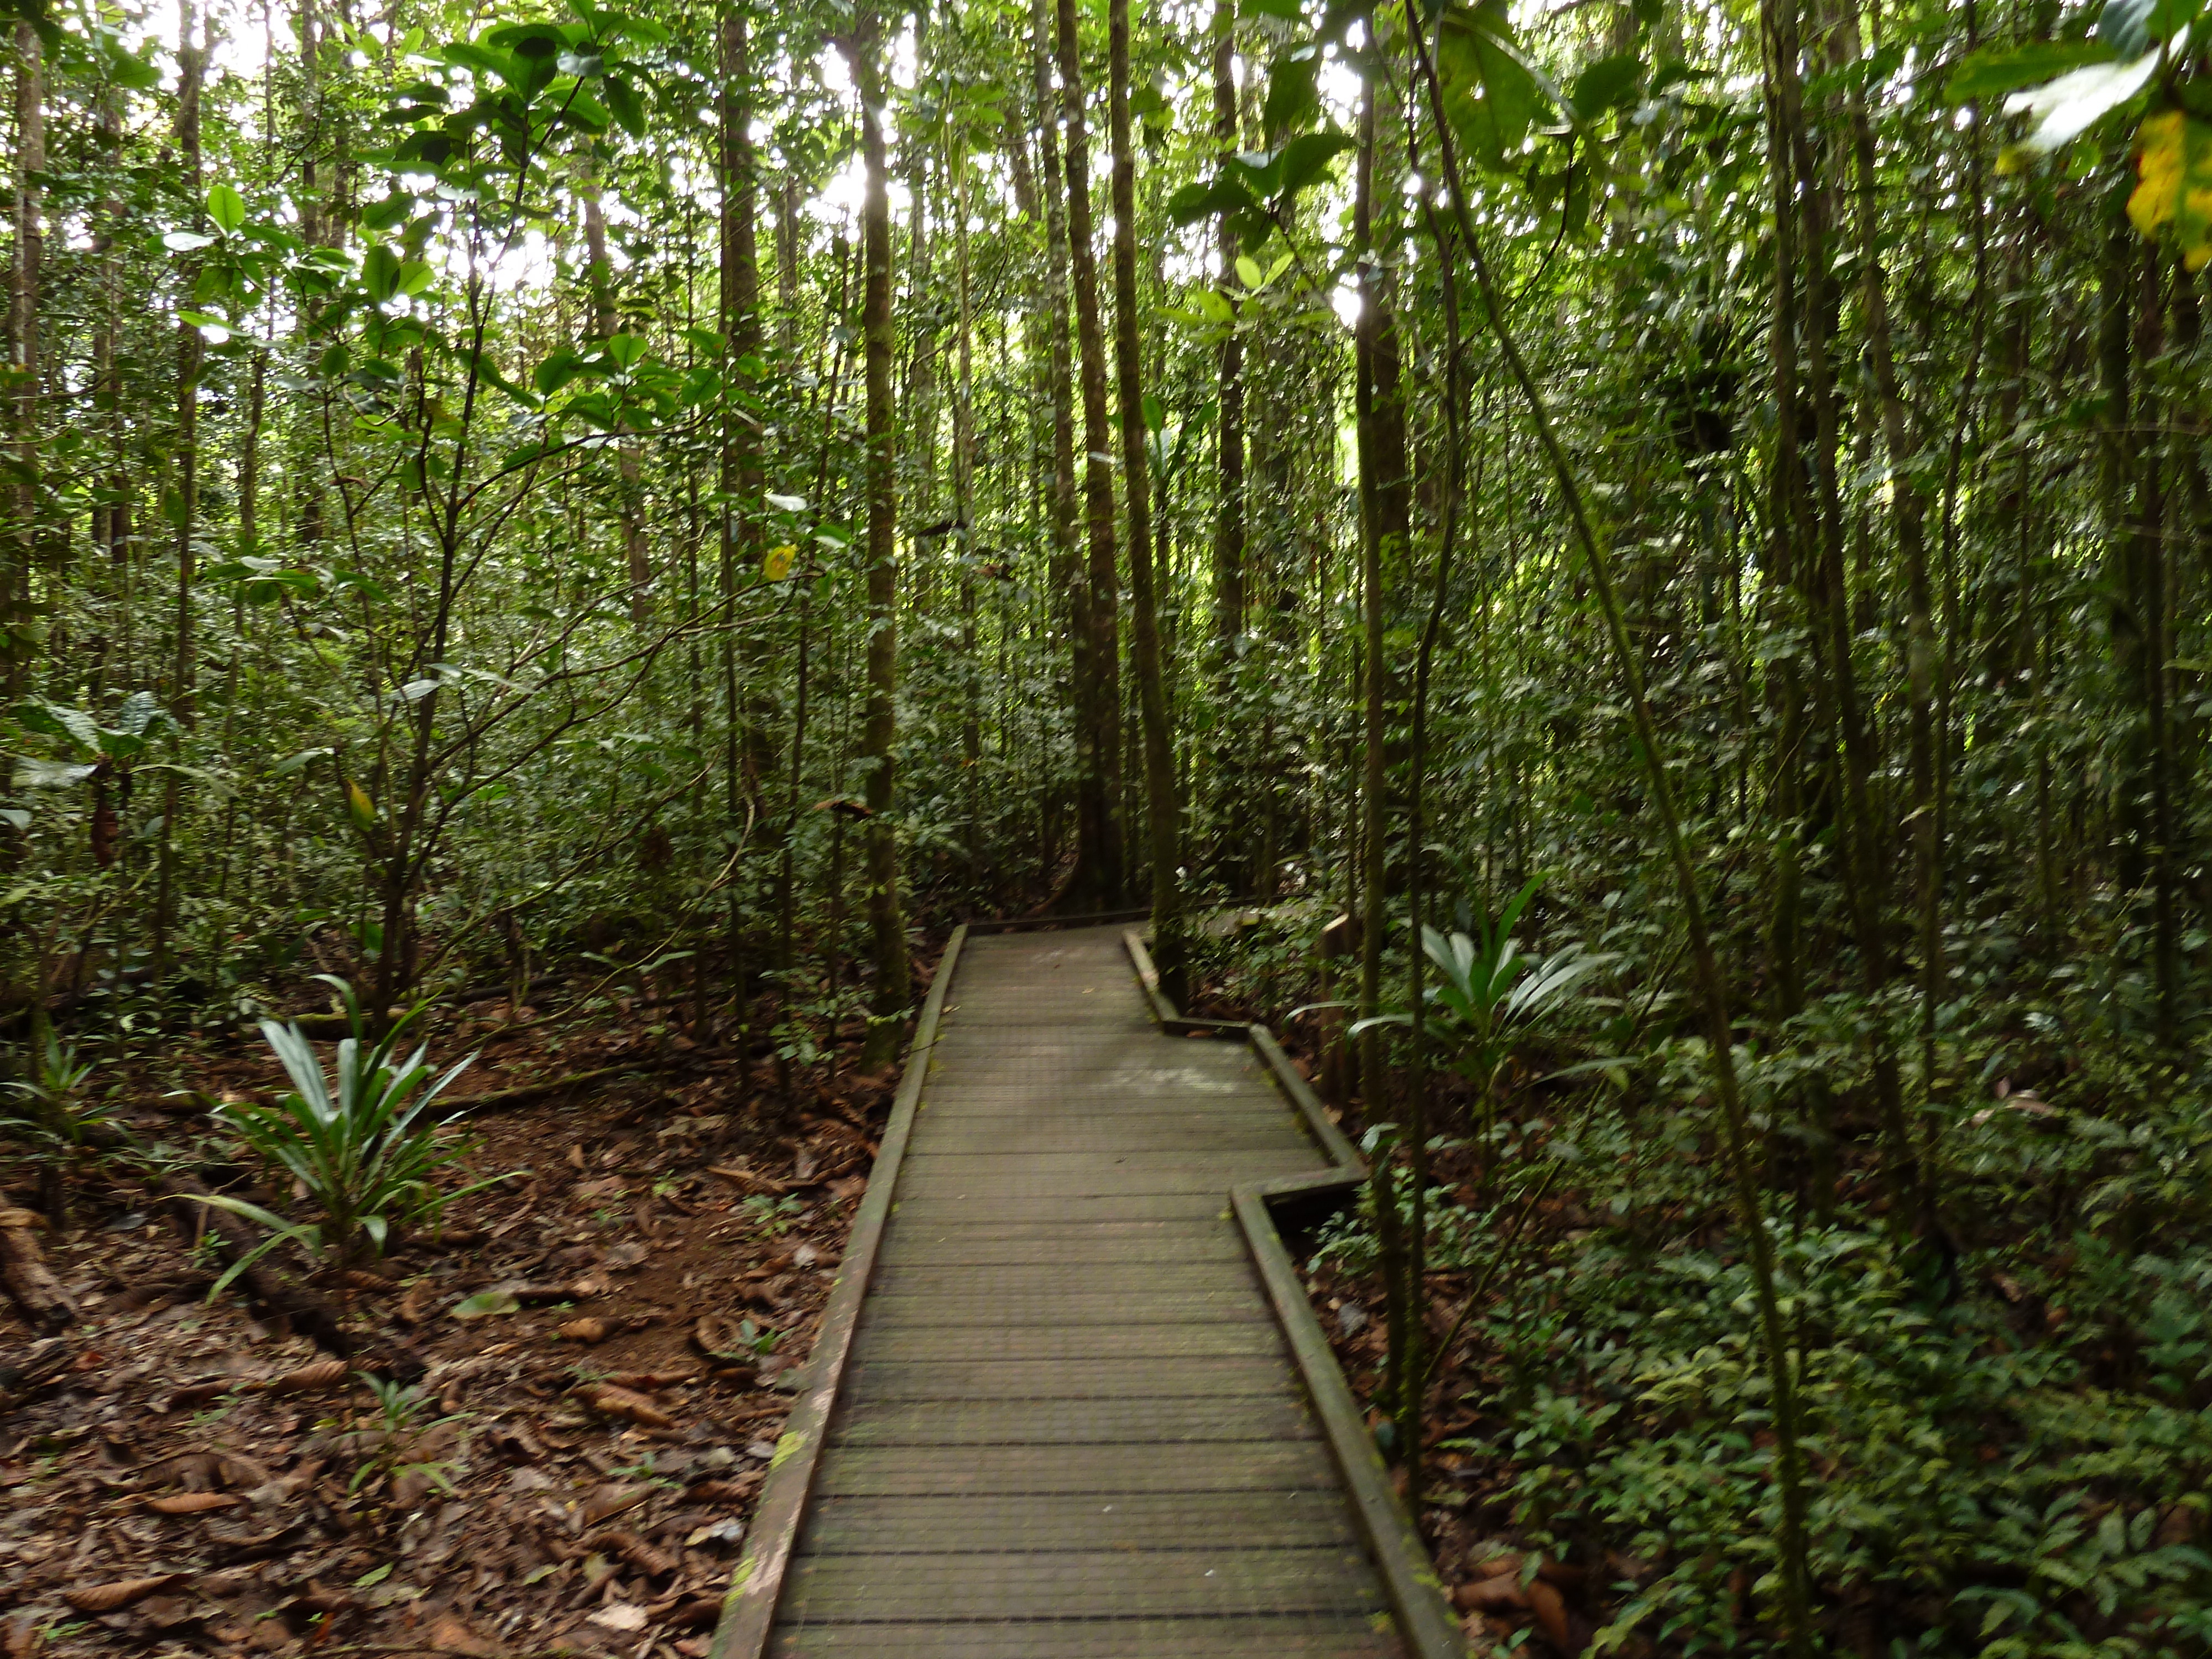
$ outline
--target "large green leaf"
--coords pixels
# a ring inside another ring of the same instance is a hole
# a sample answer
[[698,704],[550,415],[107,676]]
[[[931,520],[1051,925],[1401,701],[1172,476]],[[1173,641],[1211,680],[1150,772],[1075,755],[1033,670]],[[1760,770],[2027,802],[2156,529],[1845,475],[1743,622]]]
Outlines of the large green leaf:
[[1319,112],[1320,106],[1316,83],[1317,56],[1310,43],[1278,55],[1272,68],[1262,115],[1264,130],[1270,143],[1279,142],[1284,135],[1306,125]]
[[1479,6],[1449,6],[1440,21],[1437,42],[1437,69],[1443,82],[1447,118],[1468,155],[1478,164],[1496,172],[1506,169],[1520,148],[1538,110],[1538,88],[1513,45],[1505,0],[1482,0]]
[[1569,94],[1576,120],[1584,123],[1595,122],[1614,108],[1632,105],[1640,87],[1644,65],[1632,52],[1601,58],[1585,67],[1575,79]]
[[1276,161],[1280,192],[1288,196],[1306,189],[1325,177],[1330,164],[1337,155],[1355,148],[1355,141],[1346,135],[1332,130],[1300,135],[1284,148]]
[[370,243],[363,252],[362,278],[364,287],[374,303],[381,304],[393,298],[398,291],[402,276],[402,263],[396,253],[381,243]]
[[2102,43],[2085,41],[2042,41],[2011,47],[1988,47],[1972,53],[1960,63],[1945,85],[1944,97],[1951,105],[2000,96],[2042,82],[2083,65],[2110,60],[2114,53]]

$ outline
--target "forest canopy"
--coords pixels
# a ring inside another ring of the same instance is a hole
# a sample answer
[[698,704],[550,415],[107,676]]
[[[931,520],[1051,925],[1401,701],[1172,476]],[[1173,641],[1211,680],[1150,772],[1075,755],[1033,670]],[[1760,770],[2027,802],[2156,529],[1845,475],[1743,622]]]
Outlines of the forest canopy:
[[1571,0],[724,5],[9,0],[6,350],[0,418],[0,1068],[36,1096],[61,1048],[183,1089],[206,1045],[342,975],[380,1030],[404,1008],[574,969],[769,1069],[891,1062],[917,1001],[914,951],[968,916],[1147,911],[1164,984],[1179,1002],[1282,1028],[1373,1161],[1369,1200],[1314,1266],[1386,1310],[1352,1365],[1442,1559],[1480,1527],[1589,1565],[1601,1644],[2200,1654],[2212,1629],[2206,1534],[2212,842],[2212,459],[2203,312],[2212,247],[2212,82],[2194,0]]

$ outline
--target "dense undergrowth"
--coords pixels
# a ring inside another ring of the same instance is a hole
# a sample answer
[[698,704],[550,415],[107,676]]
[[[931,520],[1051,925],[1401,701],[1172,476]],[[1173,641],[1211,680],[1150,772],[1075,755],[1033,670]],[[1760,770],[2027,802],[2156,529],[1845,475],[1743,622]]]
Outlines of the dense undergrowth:
[[[1779,1263],[1813,1480],[1809,1537],[1822,1632],[1838,1652],[2125,1656],[2201,1653],[2212,1638],[2212,1112],[2199,1082],[2135,1057],[2069,975],[2012,1009],[1963,1008],[1942,1052],[1953,1076],[1993,1055],[2001,1073],[1919,1118],[1942,1209],[1934,1238],[1886,1190],[1848,1000],[1820,1011],[1842,1041],[1820,1043],[1811,1019],[1782,1036],[1747,1029],[1741,1057],[1757,1104]],[[1473,1580],[1483,1556],[1510,1547],[1580,1571],[1588,1619],[1569,1641],[1684,1654],[1760,1644],[1756,1610],[1772,1589],[1777,1516],[1769,1386],[1759,1362],[1750,1277],[1721,1167],[1699,1044],[1662,1012],[1624,1045],[1621,1017],[1651,1002],[1643,961],[1627,957],[1519,1044],[1485,1140],[1477,1090],[1444,1074],[1431,1206],[1432,1340],[1454,1332],[1428,1401],[1425,1520],[1449,1578]],[[1208,951],[1206,1006],[1284,1020],[1329,1079],[1328,1014],[1291,1011],[1316,991],[1311,912],[1265,912]],[[1373,1194],[1322,1237],[1309,1264],[1350,1368],[1371,1397],[1381,1366]],[[1352,1104],[1373,1151],[1391,1114]],[[1574,918],[1553,915],[1544,943],[1565,950]]]

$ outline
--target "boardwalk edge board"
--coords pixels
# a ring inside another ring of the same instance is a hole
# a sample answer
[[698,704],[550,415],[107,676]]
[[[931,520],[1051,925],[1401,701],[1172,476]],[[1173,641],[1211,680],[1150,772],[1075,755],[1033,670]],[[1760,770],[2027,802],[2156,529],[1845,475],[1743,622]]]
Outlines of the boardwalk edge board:
[[1075,929],[1145,921],[1150,915],[1149,908],[1130,908],[1078,915],[1054,915],[975,921],[963,924],[969,937]]
[[780,1438],[757,1504],[747,1548],[735,1571],[711,1645],[709,1659],[761,1659],[766,1651],[880,1245],[907,1144],[910,1138],[939,1022],[969,927],[956,927],[939,963],[917,1024],[894,1104],[860,1210],[856,1215],[805,1373],[805,1383]]
[[1275,1219],[1278,1209],[1311,1216],[1340,1210],[1368,1178],[1367,1166],[1264,1024],[1184,1018],[1162,991],[1156,967],[1138,929],[1124,931],[1123,942],[1157,1022],[1167,1035],[1214,1036],[1248,1042],[1303,1118],[1334,1167],[1323,1173],[1240,1184],[1231,1191],[1233,1209],[1323,1431],[1328,1448],[1352,1501],[1355,1519],[1382,1576],[1409,1659],[1466,1659],[1464,1637],[1426,1551],[1391,1480],[1336,1358],[1315,1315]]

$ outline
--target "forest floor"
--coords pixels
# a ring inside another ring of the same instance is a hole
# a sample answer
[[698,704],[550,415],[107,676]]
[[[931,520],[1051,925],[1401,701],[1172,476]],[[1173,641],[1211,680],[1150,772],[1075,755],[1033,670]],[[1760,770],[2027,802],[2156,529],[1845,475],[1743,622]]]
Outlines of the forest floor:
[[[91,1170],[77,1182],[70,1229],[43,1235],[46,1260],[85,1316],[61,1336],[40,1340],[0,1303],[0,1653],[6,1659],[161,1648],[181,1653],[702,1656],[873,1160],[894,1076],[853,1077],[836,1054],[800,1074],[787,1103],[766,1066],[703,1049],[621,1007],[581,1028],[497,1003],[431,1031],[433,1059],[484,1048],[455,1092],[487,1092],[631,1061],[652,1069],[465,1119],[478,1175],[520,1174],[450,1206],[439,1232],[406,1241],[343,1294],[355,1360],[337,1359],[228,1293],[209,1299],[217,1267],[121,1168]],[[212,1096],[274,1086],[275,1062],[245,1034],[196,1061],[189,1086]],[[143,1136],[223,1157],[206,1123],[162,1118],[149,1079],[135,1126]],[[36,1208],[38,1188],[0,1165],[8,1203]],[[384,1395],[355,1366],[373,1366],[411,1393]],[[237,1169],[227,1184],[252,1197],[254,1170]]]

